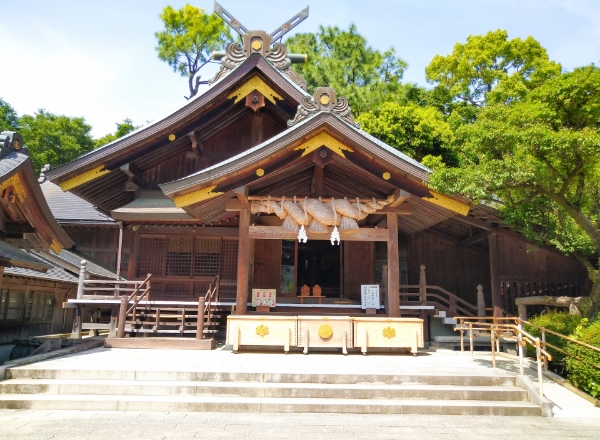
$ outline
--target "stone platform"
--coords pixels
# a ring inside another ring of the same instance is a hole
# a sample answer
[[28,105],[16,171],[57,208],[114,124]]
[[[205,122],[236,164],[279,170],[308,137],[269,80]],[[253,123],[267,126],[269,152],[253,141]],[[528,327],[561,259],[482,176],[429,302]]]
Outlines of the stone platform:
[[484,356],[471,362],[470,354],[445,350],[420,351],[418,355],[380,354],[365,356],[316,353],[305,356],[298,352],[287,354],[260,352],[234,354],[222,347],[212,351],[125,349],[98,348],[64,357],[8,369],[7,376],[11,379],[0,382],[0,408],[57,410],[180,411],[216,411],[249,412],[402,414],[503,415],[541,416],[541,407],[528,401],[528,393],[518,386],[512,370],[518,367],[513,361],[497,359],[506,369],[492,369]]

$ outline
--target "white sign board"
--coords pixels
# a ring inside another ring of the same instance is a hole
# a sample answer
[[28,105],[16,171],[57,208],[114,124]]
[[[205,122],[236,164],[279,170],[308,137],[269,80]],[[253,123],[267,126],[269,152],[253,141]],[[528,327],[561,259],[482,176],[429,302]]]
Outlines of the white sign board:
[[262,306],[275,307],[276,305],[276,289],[252,289],[252,307]]
[[380,309],[379,285],[361,285],[361,301],[362,309],[373,308]]

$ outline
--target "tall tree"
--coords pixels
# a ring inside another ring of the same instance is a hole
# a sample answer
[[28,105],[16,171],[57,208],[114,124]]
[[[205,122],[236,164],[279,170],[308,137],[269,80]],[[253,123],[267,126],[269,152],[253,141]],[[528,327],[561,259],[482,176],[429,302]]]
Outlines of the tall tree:
[[41,108],[35,115],[23,115],[19,120],[19,130],[30,153],[35,172],[39,173],[41,167],[45,164],[49,164],[53,166],[58,166],[71,161],[83,154],[92,150],[94,146],[90,133],[92,127],[86,123],[83,117],[69,117],[50,113]]
[[575,256],[585,267],[593,284],[588,316],[593,319],[600,310],[600,272],[598,262],[600,251],[600,69],[592,64],[558,76],[530,92],[525,100],[490,105],[482,109],[475,123],[462,125],[456,132],[462,161],[461,168],[441,168],[432,175],[430,183],[435,190],[466,195],[476,201],[486,200],[499,206],[508,220],[519,228],[528,238],[552,244],[564,252]]
[[396,149],[421,162],[427,156],[441,156],[443,161],[450,165],[456,165],[457,161],[455,153],[451,146],[454,137],[452,131],[440,112],[432,107],[424,107],[411,103],[404,105],[393,103],[385,103],[375,110],[363,113],[357,118],[364,130]]
[[164,24],[165,30],[155,33],[158,43],[157,50],[159,59],[168,63],[175,71],[188,78],[188,83],[190,95],[186,99],[196,96],[200,84],[206,84],[208,81],[201,81],[199,70],[211,61],[212,51],[221,50],[231,38],[228,26],[215,14],[207,14],[201,9],[187,4],[177,11],[170,6],[165,7],[160,17]]
[[0,132],[5,131],[13,131],[17,130],[19,126],[18,121],[18,116],[16,112],[9,103],[0,98]]
[[382,103],[397,98],[402,89],[401,79],[407,66],[406,62],[397,57],[393,48],[383,52],[378,51],[369,46],[365,38],[358,33],[356,26],[352,24],[347,31],[336,27],[320,27],[316,34],[310,33],[296,34],[286,41],[287,49],[293,53],[304,53],[308,55],[307,64],[295,64],[293,68],[307,80],[308,91],[312,93],[316,87],[327,86],[333,87],[339,96],[343,96],[348,99],[355,115],[374,109]]
[[116,140],[122,137],[139,128],[139,126],[133,125],[133,121],[129,118],[125,118],[121,123],[116,123],[117,129],[114,133],[110,133],[98,139],[94,139],[94,144],[95,148],[98,148]]
[[449,98],[479,107],[488,102],[507,102],[513,99],[523,98],[527,93],[547,80],[560,74],[561,66],[549,59],[546,51],[539,42],[530,36],[523,40],[519,38],[508,39],[508,34],[505,30],[489,31],[486,35],[469,36],[465,44],[457,43],[454,47],[452,54],[446,56],[436,55],[426,69],[426,77],[428,81],[444,91]]

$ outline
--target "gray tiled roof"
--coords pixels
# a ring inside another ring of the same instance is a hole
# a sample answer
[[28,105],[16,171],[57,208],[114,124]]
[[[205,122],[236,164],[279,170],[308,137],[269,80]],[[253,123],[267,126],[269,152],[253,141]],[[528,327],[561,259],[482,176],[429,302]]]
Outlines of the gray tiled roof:
[[4,241],[0,241],[0,257],[1,257],[9,261],[12,265],[21,267],[34,268],[41,270],[50,269],[52,265],[23,250]]
[[86,257],[80,255],[72,251],[63,249],[57,257],[75,266],[79,267],[82,260],[87,260],[86,270],[92,275],[99,277],[110,279],[117,279],[116,273],[108,269],[93,261]]
[[0,161],[0,177],[4,176],[12,171],[24,162],[30,157],[22,153],[17,152],[13,152],[3,157]]
[[77,223],[82,224],[115,223],[113,219],[97,210],[93,205],[74,194],[70,192],[63,192],[61,188],[48,180],[43,176],[39,179],[43,181],[40,186],[53,215],[59,223]]
[[19,268],[13,267],[9,268],[5,268],[4,274],[6,275],[29,278],[44,279],[42,280],[56,281],[72,283],[78,283],[78,278],[67,271],[61,268],[53,266],[45,272],[45,273],[30,269]]

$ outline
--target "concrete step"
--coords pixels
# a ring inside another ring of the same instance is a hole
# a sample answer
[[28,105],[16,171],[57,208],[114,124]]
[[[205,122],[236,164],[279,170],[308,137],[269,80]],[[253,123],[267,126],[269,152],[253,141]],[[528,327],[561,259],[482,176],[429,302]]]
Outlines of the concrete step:
[[365,383],[361,384],[331,384],[231,382],[169,381],[111,380],[83,380],[13,379],[0,384],[0,395],[13,394],[101,395],[158,396],[178,395],[183,396],[226,396],[280,398],[322,398],[345,399],[381,399],[408,400],[412,399],[488,401],[527,401],[527,392],[515,386],[463,386],[407,384],[392,385]]
[[540,407],[529,402],[515,401],[433,400],[348,399],[314,398],[277,398],[218,396],[176,396],[84,395],[18,394],[2,394],[0,398],[0,409],[67,410],[147,411],[191,411],[295,413],[310,413],[419,414],[530,416],[541,416]]
[[220,372],[208,371],[204,372],[184,371],[118,370],[99,369],[97,370],[17,368],[13,368],[6,371],[6,379],[44,379],[67,380],[87,380],[92,378],[96,380],[167,381],[233,382],[312,384],[368,384],[391,385],[407,384],[418,385],[475,386],[516,386],[515,377],[507,374],[483,374],[473,375],[447,374],[443,375],[413,374],[375,374],[371,375],[359,374],[262,373],[258,372]]

